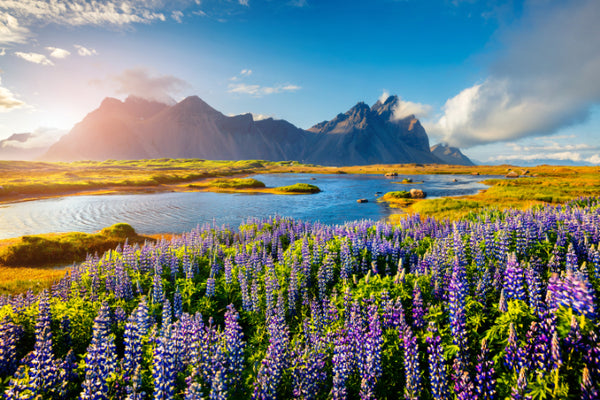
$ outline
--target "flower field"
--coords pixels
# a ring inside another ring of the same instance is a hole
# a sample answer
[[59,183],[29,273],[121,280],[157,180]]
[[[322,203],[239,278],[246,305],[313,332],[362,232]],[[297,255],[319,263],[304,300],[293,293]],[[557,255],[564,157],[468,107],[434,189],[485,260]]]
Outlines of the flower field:
[[0,389],[6,399],[292,399],[599,399],[600,376],[600,331],[597,293],[600,288],[600,198],[586,198],[558,206],[537,207],[527,211],[484,211],[454,223],[410,216],[395,225],[362,221],[334,227],[275,217],[265,221],[249,221],[236,231],[223,227],[205,226],[167,242],[122,247],[87,259],[45,293],[0,297]]

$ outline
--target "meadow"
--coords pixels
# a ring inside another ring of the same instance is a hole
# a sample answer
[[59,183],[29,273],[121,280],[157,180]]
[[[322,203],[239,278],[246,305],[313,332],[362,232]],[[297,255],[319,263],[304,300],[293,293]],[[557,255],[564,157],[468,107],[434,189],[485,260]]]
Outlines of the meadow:
[[454,222],[409,214],[397,224],[363,221],[331,226],[280,218],[250,221],[236,230],[207,225],[169,241],[121,246],[74,267],[47,291],[0,297],[0,389],[6,398],[159,399],[356,399],[598,399],[600,378],[600,328],[597,315],[600,284],[600,198],[575,199],[562,205],[538,205],[526,210],[484,210]]

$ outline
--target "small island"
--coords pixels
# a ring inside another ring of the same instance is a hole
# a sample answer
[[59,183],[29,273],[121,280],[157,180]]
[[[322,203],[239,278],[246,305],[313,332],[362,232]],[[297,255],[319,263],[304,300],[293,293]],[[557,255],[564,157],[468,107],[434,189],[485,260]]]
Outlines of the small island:
[[303,183],[298,183],[291,185],[279,187],[269,188],[261,181],[251,178],[219,178],[204,182],[186,185],[188,189],[205,191],[233,193],[237,192],[250,193],[292,194],[312,194],[321,192],[320,188],[314,185]]

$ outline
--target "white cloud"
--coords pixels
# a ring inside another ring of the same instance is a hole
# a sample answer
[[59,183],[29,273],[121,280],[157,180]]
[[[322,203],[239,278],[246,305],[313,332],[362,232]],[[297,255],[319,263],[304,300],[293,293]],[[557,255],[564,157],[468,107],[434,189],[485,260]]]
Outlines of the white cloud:
[[388,91],[384,89],[381,95],[378,100],[379,100],[379,102],[383,104],[388,99],[390,95]]
[[0,48],[0,56],[2,56],[6,55],[6,48]]
[[1,77],[0,79],[0,112],[7,111],[12,109],[21,107],[25,105],[25,103],[17,99],[13,93],[8,89],[1,86]]
[[[20,25],[18,20],[13,16],[7,12],[0,12],[0,44],[11,44],[24,43],[29,35],[30,33],[27,28]],[[0,8],[2,8],[2,1],[0,1]]]
[[29,62],[42,65],[49,66],[53,66],[54,64],[53,62],[44,55],[42,54],[30,52],[29,53],[19,52],[15,52],[14,54],[18,57],[19,57]]
[[243,69],[242,71],[241,69],[240,75],[243,76],[247,76],[251,75],[253,71],[250,69]]
[[428,116],[431,111],[431,106],[424,104],[405,101],[400,98],[398,98],[397,102],[393,110],[392,120],[397,120],[405,118],[411,115],[415,116],[418,118],[424,118]]
[[600,2],[596,0],[584,0],[575,2],[532,2],[526,6],[525,16],[513,32],[504,32],[500,37],[504,38],[504,49],[490,70],[490,75],[482,82],[465,89],[447,101],[443,108],[443,115],[426,127],[431,134],[453,146],[468,147],[480,144],[508,141],[531,136],[545,135],[586,119],[592,106],[600,101],[600,40],[600,26],[597,22],[597,17],[600,13]]
[[258,121],[267,119],[272,118],[274,119],[274,116],[272,115],[268,115],[253,113],[251,113],[252,116],[254,121]]
[[307,0],[292,0],[287,3],[291,6],[301,8],[307,6],[308,4]]
[[77,45],[77,44],[73,46],[77,49],[78,54],[81,56],[90,56],[95,55],[97,54],[96,50],[91,48],[87,48],[81,45]]
[[56,58],[61,59],[65,58],[71,54],[68,50],[63,49],[54,47],[46,47],[47,50],[50,51],[50,56]]
[[240,5],[247,6],[249,6],[249,0],[238,0]]
[[112,77],[112,80],[119,85],[116,92],[120,94],[131,95],[151,100],[159,101],[168,104],[173,103],[172,95],[178,93],[190,85],[183,80],[171,75],[165,75],[151,76],[149,71],[144,68],[125,69],[120,75]]
[[274,86],[263,86],[256,84],[232,83],[228,85],[229,90],[227,92],[241,94],[246,94],[258,97],[265,95],[287,92],[294,92],[302,88],[299,86],[290,84]]
[[596,154],[590,157],[585,159],[585,161],[586,161],[593,164],[600,164],[600,155],[598,154]]
[[176,10],[177,11],[173,11],[171,15],[172,19],[179,23],[182,23],[182,19],[184,15],[182,11]]
[[57,142],[60,137],[69,131],[65,130],[52,128],[41,127],[31,133],[23,135],[14,135],[2,141],[2,148],[27,149],[47,147]]
[[157,10],[166,5],[168,1],[155,0],[151,1],[135,0],[114,1],[58,0],[0,0],[0,7],[10,14],[26,20],[75,26],[90,25],[103,26],[107,25],[122,26],[133,23],[149,23],[157,20],[162,21],[166,20],[165,14]]
[[529,161],[536,160],[553,160],[568,161],[579,162],[583,160],[583,159],[580,153],[576,152],[564,151],[566,152],[544,153],[522,154],[499,155],[490,158],[490,161],[500,161],[521,160],[525,160]]

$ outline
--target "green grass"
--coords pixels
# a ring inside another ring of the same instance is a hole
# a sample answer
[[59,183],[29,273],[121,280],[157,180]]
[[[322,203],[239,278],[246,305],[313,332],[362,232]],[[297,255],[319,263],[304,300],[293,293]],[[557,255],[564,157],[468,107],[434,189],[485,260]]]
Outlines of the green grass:
[[112,249],[127,240],[131,243],[143,243],[147,238],[139,236],[129,224],[117,224],[106,228],[95,234],[77,232],[61,234],[34,235],[22,236],[19,241],[14,241],[0,248],[0,264],[7,266],[24,266],[29,267],[42,266],[65,265],[85,260],[86,255],[96,253],[100,255],[107,250]]
[[393,191],[385,194],[385,195],[381,198],[385,200],[404,199],[410,199],[411,197],[410,192],[406,191]]
[[282,187],[278,187],[273,190],[286,193],[316,193],[320,192],[320,188],[314,185],[303,183],[295,183],[297,184]]
[[265,188],[265,184],[258,180],[250,178],[235,178],[231,179],[215,179],[208,183],[208,186],[212,187],[228,189],[236,189],[259,188]]

